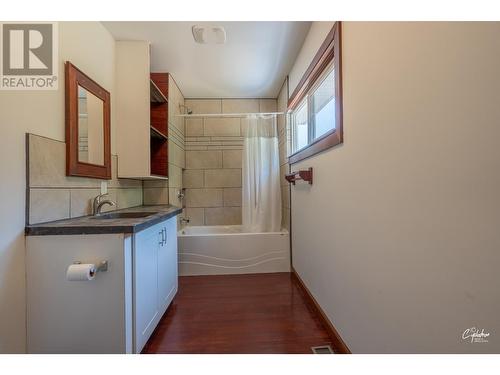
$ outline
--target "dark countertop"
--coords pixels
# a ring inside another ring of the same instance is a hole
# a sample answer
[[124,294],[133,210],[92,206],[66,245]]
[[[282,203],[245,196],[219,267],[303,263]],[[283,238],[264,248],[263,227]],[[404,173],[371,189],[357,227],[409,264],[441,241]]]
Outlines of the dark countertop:
[[146,217],[138,218],[97,219],[92,216],[87,216],[25,226],[25,234],[29,236],[52,235],[68,235],[91,234],[135,233],[141,231],[153,225],[182,213],[182,208],[169,205],[152,205],[150,206],[140,206],[103,213],[101,216],[112,213],[143,212],[155,212],[155,214]]

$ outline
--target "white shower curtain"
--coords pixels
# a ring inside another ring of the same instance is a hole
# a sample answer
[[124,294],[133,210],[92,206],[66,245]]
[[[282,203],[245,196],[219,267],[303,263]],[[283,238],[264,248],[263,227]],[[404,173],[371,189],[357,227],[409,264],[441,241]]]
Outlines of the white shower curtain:
[[250,115],[244,120],[247,126],[244,132],[244,141],[242,175],[242,221],[244,229],[249,232],[276,232],[281,230],[281,198],[278,142],[276,120],[276,115]]

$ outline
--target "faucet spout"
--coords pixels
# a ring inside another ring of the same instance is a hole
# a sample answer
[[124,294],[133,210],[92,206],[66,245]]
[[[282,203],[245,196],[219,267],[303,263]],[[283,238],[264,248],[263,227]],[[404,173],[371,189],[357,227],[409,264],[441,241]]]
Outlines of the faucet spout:
[[101,214],[102,207],[105,205],[116,206],[116,203],[110,200],[104,200],[99,203],[97,207],[97,215]]
[[101,194],[94,198],[93,203],[93,215],[95,216],[101,214],[102,207],[105,205],[116,206],[116,203],[110,200],[103,200],[101,199],[109,194]]

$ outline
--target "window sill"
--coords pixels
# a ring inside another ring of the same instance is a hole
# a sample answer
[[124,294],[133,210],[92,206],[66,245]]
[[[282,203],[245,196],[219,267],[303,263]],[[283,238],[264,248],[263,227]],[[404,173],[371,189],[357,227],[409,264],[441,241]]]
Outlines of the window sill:
[[306,147],[292,154],[288,158],[289,164],[294,164],[317,154],[321,152],[339,144],[343,142],[342,131],[335,129],[325,134]]

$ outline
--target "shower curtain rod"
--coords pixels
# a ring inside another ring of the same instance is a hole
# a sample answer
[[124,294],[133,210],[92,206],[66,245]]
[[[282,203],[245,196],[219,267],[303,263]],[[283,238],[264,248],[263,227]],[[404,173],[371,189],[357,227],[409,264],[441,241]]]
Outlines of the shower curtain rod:
[[285,113],[283,112],[263,112],[261,113],[231,113],[213,114],[215,113],[209,114],[185,114],[175,115],[178,117],[190,118],[203,117],[245,117],[249,115],[282,115]]

